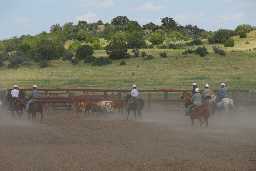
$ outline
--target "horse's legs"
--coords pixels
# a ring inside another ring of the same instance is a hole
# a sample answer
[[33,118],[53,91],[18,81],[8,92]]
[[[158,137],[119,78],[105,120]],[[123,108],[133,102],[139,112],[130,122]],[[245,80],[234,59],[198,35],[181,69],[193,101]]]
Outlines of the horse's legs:
[[35,120],[36,118],[36,113],[34,112],[32,112],[32,120]]
[[202,127],[203,123],[203,119],[201,118],[199,118],[200,123],[200,127]]
[[43,112],[40,112],[41,116],[41,122],[43,119]]
[[207,126],[208,128],[208,117],[205,117],[206,128]]
[[191,120],[192,126],[194,126],[194,119],[192,117]]
[[128,108],[127,113],[127,120],[129,120],[130,110]]

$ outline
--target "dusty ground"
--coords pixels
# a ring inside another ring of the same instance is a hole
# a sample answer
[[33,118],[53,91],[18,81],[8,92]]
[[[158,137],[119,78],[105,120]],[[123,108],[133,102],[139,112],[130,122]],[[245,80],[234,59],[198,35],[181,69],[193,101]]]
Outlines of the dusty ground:
[[238,109],[234,114],[218,114],[211,118],[209,128],[201,128],[197,125],[191,128],[190,120],[184,116],[181,105],[168,105],[162,106],[155,106],[150,111],[147,109],[144,114],[144,119],[137,121],[126,121],[123,115],[89,116],[77,115],[69,113],[59,112],[47,114],[46,119],[42,123],[26,121],[25,117],[22,121],[11,119],[6,116],[6,112],[2,112],[0,116],[0,170],[37,171],[80,170],[114,170],[118,171],[143,170],[153,170],[196,171],[200,170],[205,171],[225,171],[256,170],[256,115],[252,106],[249,110],[245,107]]

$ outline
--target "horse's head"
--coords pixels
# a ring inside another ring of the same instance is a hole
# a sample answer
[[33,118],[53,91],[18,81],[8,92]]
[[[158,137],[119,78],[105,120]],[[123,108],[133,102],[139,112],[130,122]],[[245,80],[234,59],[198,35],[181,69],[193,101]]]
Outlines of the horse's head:
[[192,94],[186,91],[185,90],[182,94],[181,98],[185,104],[185,106],[187,106],[191,104],[192,104]]

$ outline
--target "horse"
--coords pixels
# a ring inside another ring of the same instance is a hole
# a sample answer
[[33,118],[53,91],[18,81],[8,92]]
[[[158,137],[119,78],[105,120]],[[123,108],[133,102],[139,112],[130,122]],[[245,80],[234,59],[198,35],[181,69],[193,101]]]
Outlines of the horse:
[[9,104],[8,105],[8,109],[11,113],[14,118],[16,113],[20,119],[21,118],[23,114],[23,112],[25,108],[26,99],[24,93],[20,91],[19,97],[17,98],[13,98],[11,94],[11,90],[8,90],[7,94],[5,100],[6,98],[5,103]]
[[25,108],[25,101],[23,99],[19,98],[12,98],[10,104],[10,110],[11,112],[13,117],[15,117],[15,113],[17,114],[19,119],[21,119],[21,118],[23,114],[23,112]]
[[144,107],[144,100],[140,98],[131,97],[130,95],[127,95],[126,99],[127,109],[127,121],[129,118],[130,112],[132,111],[134,112],[135,120],[137,117],[137,115],[141,117],[142,115],[142,111]]
[[200,126],[203,126],[204,122],[208,128],[208,121],[210,114],[209,105],[208,103],[204,103],[203,105],[193,108],[191,114],[190,112],[190,117],[192,125],[193,127],[194,123],[194,120],[197,119],[200,121]]
[[39,101],[35,100],[33,100],[30,104],[28,108],[28,118],[32,120],[35,120],[36,118],[37,113],[39,113],[41,116],[40,120],[42,121],[43,119],[43,106]]
[[183,91],[181,98],[183,100],[185,108],[186,108],[190,105],[192,104],[192,93],[185,91]]
[[[204,122],[208,127],[208,121],[210,114],[210,109],[209,111],[210,105],[209,100],[205,100],[207,101],[204,101],[203,105],[194,107],[190,113],[187,112],[188,116],[190,116],[191,122],[193,127],[194,123],[194,120],[197,119],[200,121],[200,126],[203,126]],[[185,107],[187,108],[191,105],[193,105],[192,100],[192,94],[191,94],[187,92],[183,92],[181,98],[184,102]]]
[[235,106],[234,103],[233,99],[228,98],[224,98],[219,102],[217,103],[217,107],[220,111],[222,108],[225,112],[229,112],[229,111],[234,109]]

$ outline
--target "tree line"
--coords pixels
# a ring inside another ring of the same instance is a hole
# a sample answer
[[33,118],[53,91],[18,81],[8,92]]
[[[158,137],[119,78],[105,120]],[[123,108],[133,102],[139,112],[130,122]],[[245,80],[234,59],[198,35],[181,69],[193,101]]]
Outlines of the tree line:
[[[95,65],[111,64],[111,60],[125,58],[129,57],[128,49],[133,49],[134,54],[138,53],[138,49],[145,48],[158,48],[165,49],[169,48],[176,49],[194,45],[201,45],[203,40],[208,40],[209,43],[214,44],[218,43],[225,44],[225,46],[232,46],[234,43],[231,36],[238,35],[242,38],[246,37],[246,34],[254,29],[254,27],[249,25],[240,25],[234,30],[227,30],[223,29],[213,32],[202,29],[195,25],[189,25],[183,26],[179,24],[171,17],[165,17],[161,19],[161,24],[159,25],[151,22],[141,26],[137,21],[130,20],[127,16],[119,16],[112,19],[110,23],[105,23],[101,20],[94,23],[89,23],[85,21],[80,21],[76,24],[70,22],[63,25],[56,24],[51,26],[49,32],[43,32],[35,36],[27,35],[22,36],[0,41],[0,66],[6,65],[10,68],[16,68],[22,65],[30,65],[37,62],[42,67],[47,67],[49,60],[61,59],[68,60],[74,64],[76,64],[82,60],[86,63],[91,63]],[[109,56],[109,58],[96,58],[93,56],[94,50],[105,50]]]

